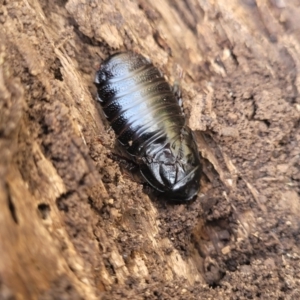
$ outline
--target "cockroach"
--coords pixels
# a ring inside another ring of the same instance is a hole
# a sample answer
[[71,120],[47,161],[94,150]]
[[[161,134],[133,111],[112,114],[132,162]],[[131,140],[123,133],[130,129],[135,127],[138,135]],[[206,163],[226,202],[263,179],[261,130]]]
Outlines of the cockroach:
[[96,74],[95,83],[97,90],[97,98],[108,121],[113,129],[124,152],[137,167],[144,181],[160,193],[165,199],[182,202],[192,200],[197,194],[200,188],[200,179],[202,171],[199,154],[193,133],[186,123],[185,116],[179,102],[181,101],[159,70],[152,64],[150,60],[141,55],[134,52],[121,52],[108,57],[101,65]]

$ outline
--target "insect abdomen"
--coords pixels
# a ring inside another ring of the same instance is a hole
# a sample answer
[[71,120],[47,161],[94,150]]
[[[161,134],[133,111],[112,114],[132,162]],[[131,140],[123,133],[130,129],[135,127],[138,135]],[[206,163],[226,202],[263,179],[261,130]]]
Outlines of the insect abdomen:
[[[158,130],[167,130],[166,125],[179,125],[177,130],[180,130],[180,125],[184,125],[184,117],[172,91],[170,86],[155,67],[142,57],[135,55],[129,55],[125,53],[120,55],[114,63],[111,57],[108,77],[102,84],[101,90],[98,89],[98,95],[102,102],[103,110],[116,134],[121,143],[131,152],[130,144],[139,143],[138,147],[142,147],[144,142],[144,136],[150,136]],[[139,153],[130,153],[137,156]],[[119,59],[123,56],[123,60]]]

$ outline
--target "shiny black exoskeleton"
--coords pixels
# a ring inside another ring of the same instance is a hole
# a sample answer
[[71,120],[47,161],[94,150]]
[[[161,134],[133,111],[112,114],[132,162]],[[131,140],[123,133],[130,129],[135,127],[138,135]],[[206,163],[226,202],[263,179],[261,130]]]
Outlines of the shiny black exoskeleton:
[[134,163],[138,165],[141,174],[148,184],[163,194],[164,197],[173,201],[187,201],[193,199],[198,193],[200,185],[201,168],[199,154],[191,129],[185,125],[185,118],[181,108],[170,86],[166,81],[160,71],[146,58],[133,52],[116,53],[103,62],[96,75],[95,82],[98,93],[98,99],[107,118],[115,132],[120,143]]

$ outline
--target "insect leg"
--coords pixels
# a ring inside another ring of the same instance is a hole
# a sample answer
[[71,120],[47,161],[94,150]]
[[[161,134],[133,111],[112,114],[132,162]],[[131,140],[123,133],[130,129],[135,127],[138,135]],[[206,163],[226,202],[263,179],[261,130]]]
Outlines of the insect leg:
[[176,65],[176,78],[173,85],[172,90],[173,93],[175,97],[178,102],[178,103],[181,108],[182,112],[183,112],[182,94],[180,87],[182,78],[183,78],[184,73],[182,69],[179,65]]
[[146,181],[142,180],[142,179],[140,175],[139,165],[133,161],[126,157],[116,153],[111,152],[108,156],[110,158],[118,163],[121,167],[121,169],[124,174],[124,175],[129,177],[136,182],[142,184]]

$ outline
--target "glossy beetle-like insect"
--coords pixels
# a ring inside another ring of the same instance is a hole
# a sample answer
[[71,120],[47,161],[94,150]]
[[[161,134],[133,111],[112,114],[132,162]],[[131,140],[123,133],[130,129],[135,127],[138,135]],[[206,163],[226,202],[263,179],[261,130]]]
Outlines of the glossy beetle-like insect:
[[127,155],[137,165],[142,176],[146,182],[161,193],[164,198],[174,201],[187,201],[193,199],[198,193],[200,186],[201,167],[199,154],[192,131],[185,123],[185,118],[177,98],[159,70],[146,58],[134,52],[116,53],[104,61],[96,74],[95,83],[98,93],[97,97],[107,118],[116,134],[119,142]]

